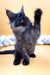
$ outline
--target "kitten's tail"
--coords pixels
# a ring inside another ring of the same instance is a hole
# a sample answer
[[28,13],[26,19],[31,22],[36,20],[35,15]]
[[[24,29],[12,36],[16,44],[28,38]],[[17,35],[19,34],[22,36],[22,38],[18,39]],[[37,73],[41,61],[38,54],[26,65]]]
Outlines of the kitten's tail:
[[0,55],[5,54],[14,54],[15,52],[15,50],[7,50],[5,51],[0,51]]

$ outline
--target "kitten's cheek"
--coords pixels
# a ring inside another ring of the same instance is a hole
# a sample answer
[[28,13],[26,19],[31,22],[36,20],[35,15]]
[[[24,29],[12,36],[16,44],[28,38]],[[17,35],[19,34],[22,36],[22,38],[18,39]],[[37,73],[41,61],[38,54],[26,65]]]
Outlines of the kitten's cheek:
[[9,24],[11,24],[10,20],[8,23]]

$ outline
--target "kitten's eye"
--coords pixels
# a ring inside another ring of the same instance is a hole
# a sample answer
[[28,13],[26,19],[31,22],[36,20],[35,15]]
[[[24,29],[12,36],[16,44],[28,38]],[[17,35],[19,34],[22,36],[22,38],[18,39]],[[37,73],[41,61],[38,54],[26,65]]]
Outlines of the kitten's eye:
[[19,16],[18,14],[18,17],[22,17],[21,13]]

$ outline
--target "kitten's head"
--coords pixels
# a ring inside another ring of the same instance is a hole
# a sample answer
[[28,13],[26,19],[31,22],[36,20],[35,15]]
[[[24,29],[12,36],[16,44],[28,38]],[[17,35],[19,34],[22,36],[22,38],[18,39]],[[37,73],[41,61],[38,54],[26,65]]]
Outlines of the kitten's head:
[[29,21],[30,23],[30,20],[28,19],[29,18],[25,16],[24,9],[22,5],[21,11],[18,13],[14,13],[9,10],[6,9],[6,13],[9,19],[12,30],[16,30],[15,29],[19,31],[23,31],[26,27]]

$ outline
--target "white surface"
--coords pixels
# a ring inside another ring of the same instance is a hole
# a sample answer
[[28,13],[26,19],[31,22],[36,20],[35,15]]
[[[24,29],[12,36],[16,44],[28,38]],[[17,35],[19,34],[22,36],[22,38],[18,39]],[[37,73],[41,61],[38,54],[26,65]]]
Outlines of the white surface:
[[37,44],[50,44],[50,35],[41,35],[37,41]]
[[16,40],[15,36],[11,35],[5,36],[6,35],[2,35],[1,37],[0,35],[0,47],[5,46],[14,45],[15,44],[15,40]]

